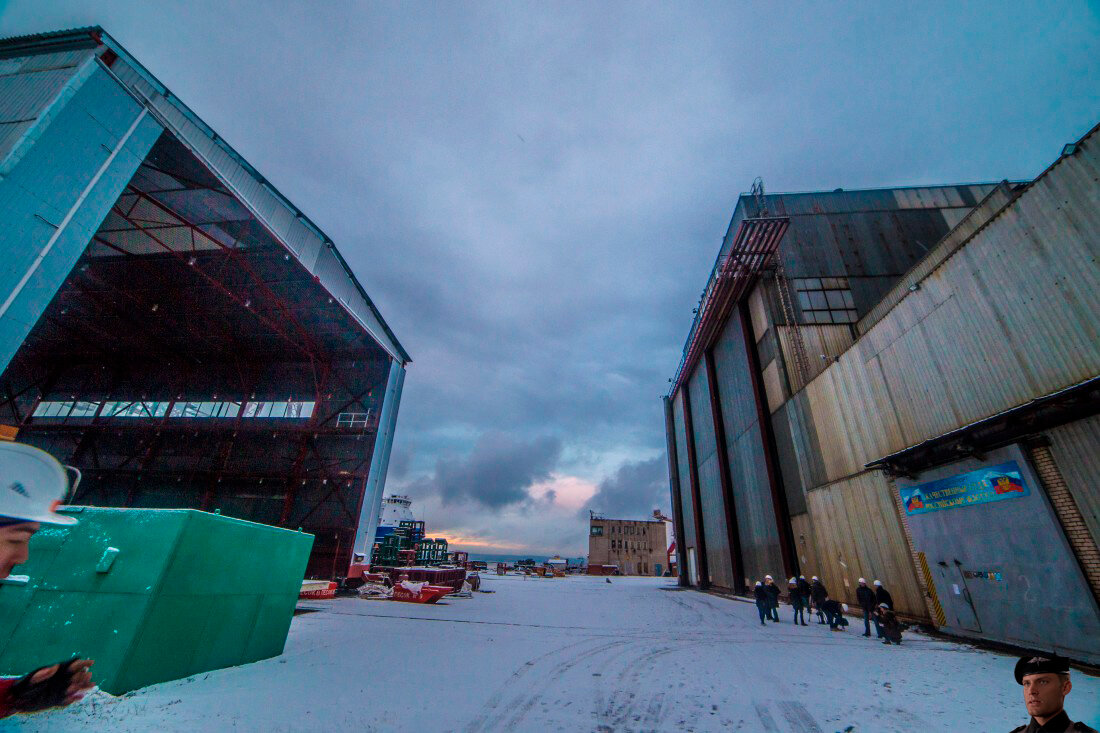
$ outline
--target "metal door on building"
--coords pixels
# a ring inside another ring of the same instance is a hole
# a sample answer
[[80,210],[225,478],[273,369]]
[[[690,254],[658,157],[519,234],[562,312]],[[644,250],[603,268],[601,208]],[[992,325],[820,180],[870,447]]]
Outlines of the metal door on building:
[[943,604],[950,623],[952,615],[956,626],[962,629],[975,632],[982,631],[975,607],[973,598],[966,584],[964,576],[958,564],[940,561],[933,566],[934,579],[938,587],[938,596],[947,602]]

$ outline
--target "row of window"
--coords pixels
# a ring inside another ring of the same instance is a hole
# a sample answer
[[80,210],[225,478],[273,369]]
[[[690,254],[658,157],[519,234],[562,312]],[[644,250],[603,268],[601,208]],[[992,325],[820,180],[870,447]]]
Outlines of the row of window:
[[312,401],[248,402],[216,401],[44,401],[39,403],[31,416],[38,418],[162,418],[166,416],[173,418],[278,418],[307,419],[311,417],[316,403]]
[[[646,535],[648,527],[646,526],[614,524],[608,526],[609,534],[640,535]],[[592,525],[590,530],[592,536],[603,536],[604,532],[604,525]]]
[[847,278],[795,278],[791,282],[797,294],[799,307],[806,323],[853,323],[859,320]]
[[646,542],[617,539],[610,540],[610,549],[650,551],[650,545]]

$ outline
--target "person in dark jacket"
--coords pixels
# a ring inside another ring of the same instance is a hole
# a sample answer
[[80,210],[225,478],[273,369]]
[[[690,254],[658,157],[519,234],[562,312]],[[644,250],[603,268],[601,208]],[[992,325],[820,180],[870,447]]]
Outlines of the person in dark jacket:
[[885,589],[881,581],[876,579],[874,582],[876,603],[879,604],[886,604],[888,608],[892,610],[894,606],[891,594]]
[[884,638],[883,643],[888,645],[892,644],[901,645],[901,640],[902,628],[893,610],[888,607],[884,602],[877,607],[878,622]]
[[780,589],[775,583],[771,575],[765,575],[764,588],[768,594],[769,602],[769,619],[775,622],[779,622],[778,608],[779,604]]
[[843,611],[848,609],[846,606],[838,601],[831,599],[826,599],[822,604],[822,608],[826,616],[829,620],[829,626],[831,631],[843,631],[848,625],[848,621],[844,617]]
[[876,632],[877,637],[882,639],[882,633],[874,613],[877,604],[874,591],[868,587],[865,578],[859,578],[859,585],[857,589],[857,600],[863,613],[863,618],[865,626],[865,631],[863,636],[870,637],[870,623],[873,618],[875,622]]
[[798,583],[793,576],[788,582],[788,593],[789,601],[794,610],[793,624],[808,625],[805,620],[805,614],[804,610],[808,602],[808,598],[804,596]]
[[1073,722],[1064,709],[1065,698],[1072,689],[1068,660],[1054,655],[1029,655],[1018,659],[1014,673],[1015,679],[1022,687],[1027,711],[1031,718],[1028,724],[1014,729],[1010,733],[1035,733],[1041,731],[1079,731],[1085,733],[1097,733],[1094,729],[1081,722]]
[[770,600],[770,596],[760,581],[757,581],[754,588],[754,595],[761,625],[766,625],[765,620],[768,616]]
[[814,607],[817,611],[820,625],[826,624],[826,616],[822,605],[828,598],[828,591],[824,585],[817,576],[813,576],[810,588],[810,595]]
[[808,613],[812,612],[811,584],[806,579],[804,575],[800,575],[798,579],[798,587],[806,609]]

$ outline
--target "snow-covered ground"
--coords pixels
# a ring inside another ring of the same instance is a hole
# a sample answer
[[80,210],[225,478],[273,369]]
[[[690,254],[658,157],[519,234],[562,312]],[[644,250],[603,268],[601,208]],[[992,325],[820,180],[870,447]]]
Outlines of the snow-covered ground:
[[[548,579],[487,576],[482,587],[496,592],[434,606],[342,599],[306,603],[322,611],[296,616],[282,657],[150,687],[117,699],[100,693],[67,710],[6,723],[18,731],[201,731],[715,731],[719,730],[812,732],[927,731],[1006,731],[1027,721],[1020,689],[1012,678],[1013,658],[910,633],[900,648],[861,637],[862,624],[855,621],[846,633],[832,633],[824,626],[794,627],[789,607],[781,607],[782,623],[761,628],[753,605],[672,587],[667,580],[575,577]],[[1096,727],[1100,721],[1100,681],[1076,672],[1067,710]]]

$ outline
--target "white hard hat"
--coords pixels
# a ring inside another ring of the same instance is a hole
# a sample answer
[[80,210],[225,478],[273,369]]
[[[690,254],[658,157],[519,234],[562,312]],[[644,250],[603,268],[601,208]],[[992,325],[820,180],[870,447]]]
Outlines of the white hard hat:
[[796,583],[796,579],[793,577],[791,577],[787,582],[793,584]]
[[866,582],[865,578],[861,577],[857,581],[861,584],[866,584]]
[[53,511],[63,500],[69,489],[69,481],[65,469],[57,460],[43,450],[24,444],[0,441],[0,519],[4,519],[60,525],[77,524],[76,518],[58,514]]
[[881,581],[876,579],[873,584],[876,586],[882,586],[882,582]]
[[762,585],[761,581],[756,581],[755,584],[756,586],[760,586]]
[[812,580],[815,581],[819,580],[818,579],[818,576],[814,575],[816,576],[812,576]]
[[771,575],[769,574],[770,575],[765,575],[765,579],[769,580],[773,579]]

